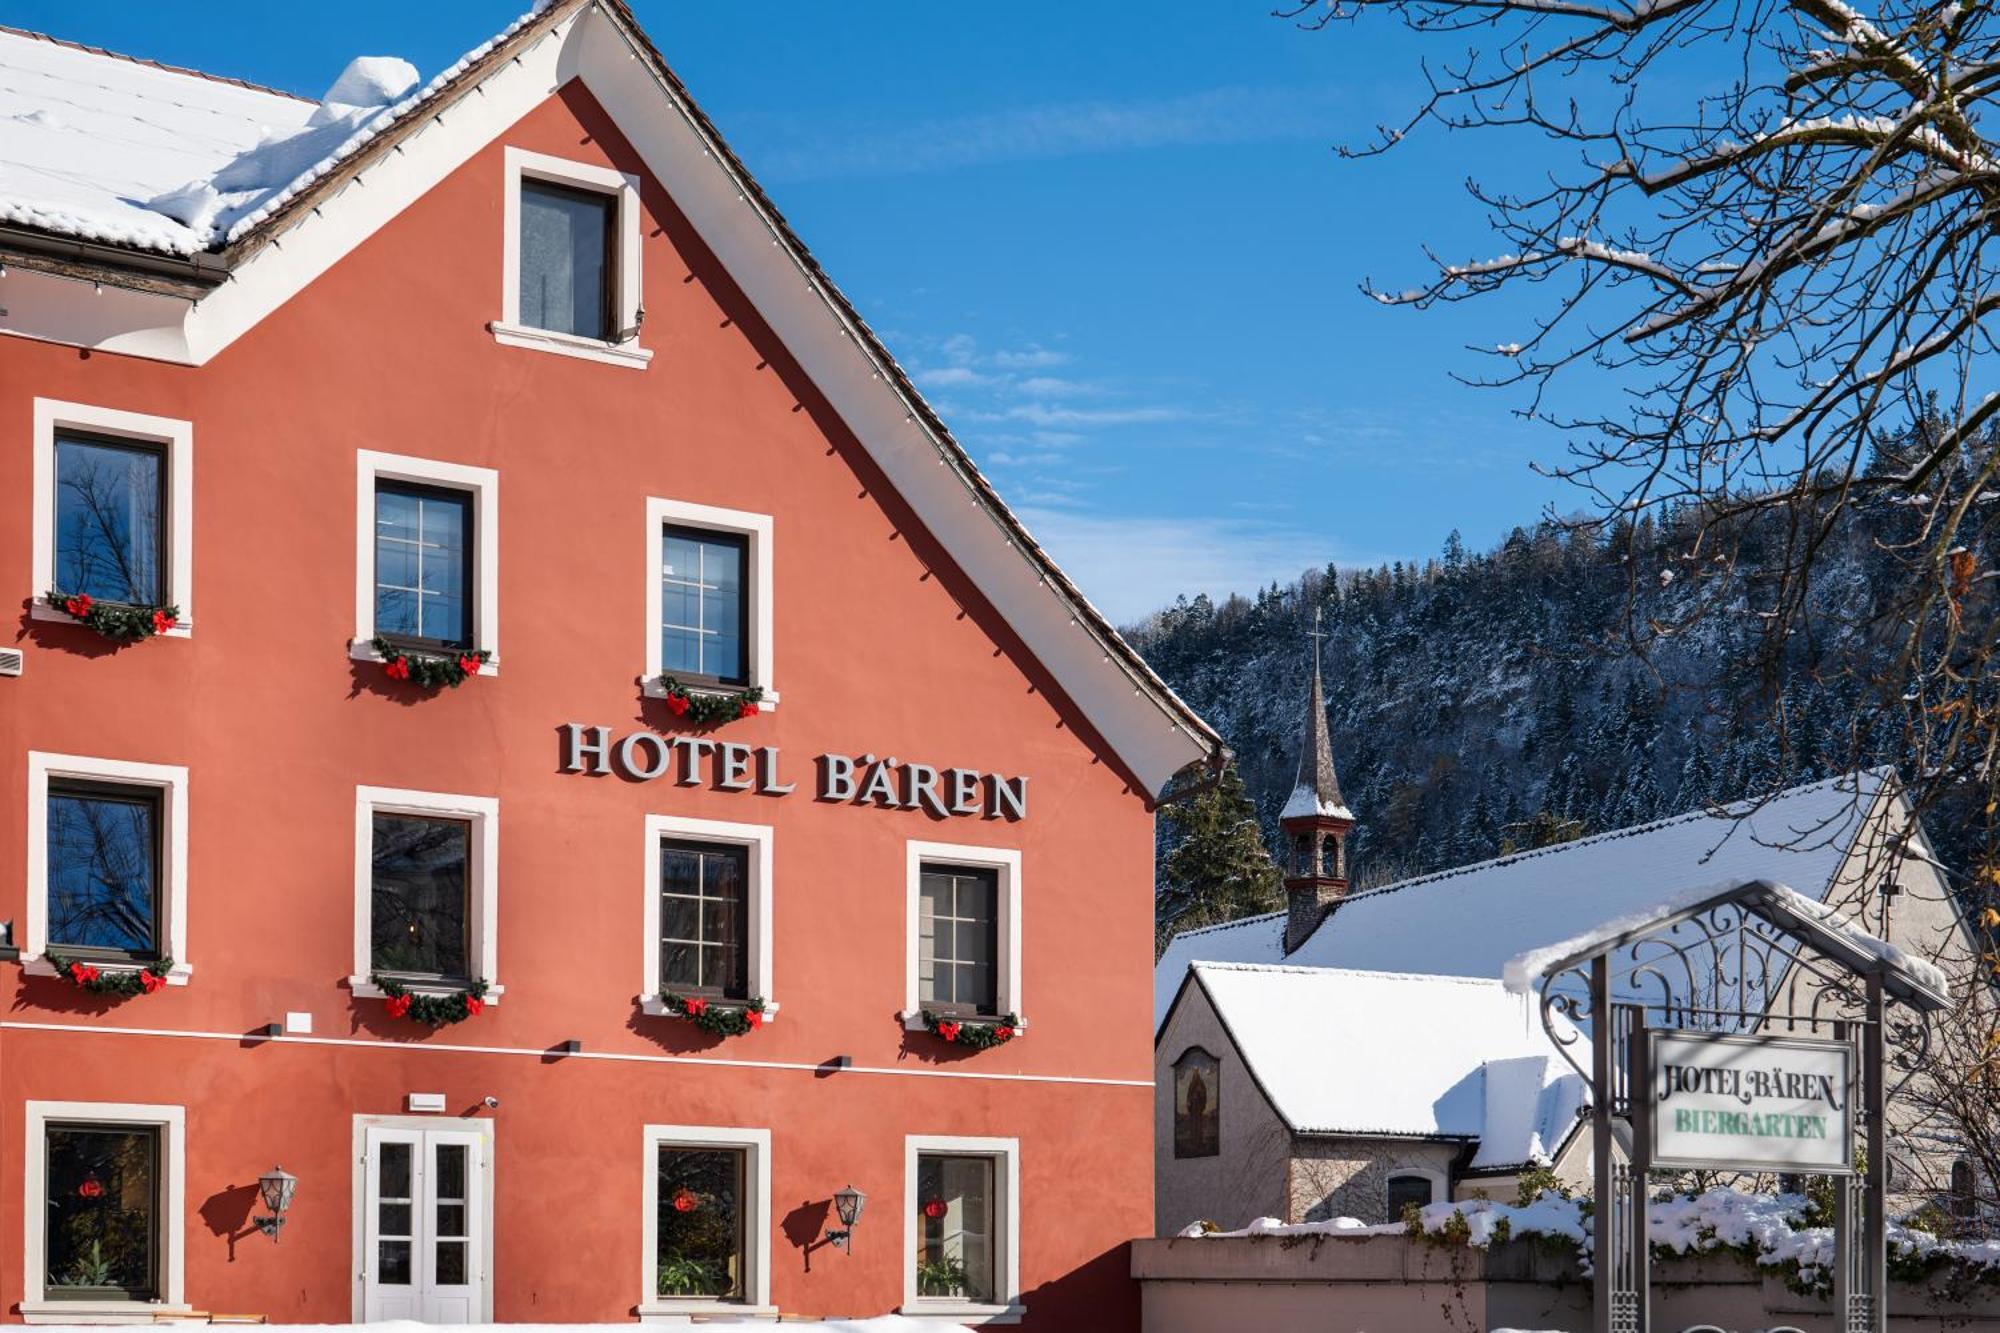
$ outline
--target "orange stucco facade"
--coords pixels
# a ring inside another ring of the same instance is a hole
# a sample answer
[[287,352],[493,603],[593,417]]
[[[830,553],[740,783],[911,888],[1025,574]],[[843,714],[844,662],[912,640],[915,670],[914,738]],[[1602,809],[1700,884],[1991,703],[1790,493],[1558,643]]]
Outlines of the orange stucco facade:
[[[355,1117],[402,1115],[410,1092],[443,1093],[443,1115],[492,1122],[492,1315],[503,1322],[631,1320],[642,1291],[642,1128],[649,1124],[767,1127],[771,1134],[770,1300],[786,1314],[875,1314],[901,1304],[915,1220],[903,1215],[906,1134],[1019,1139],[1019,1291],[1029,1328],[1136,1328],[1123,1243],[1151,1229],[1151,810],[1137,783],[897,497],[650,176],[642,184],[644,370],[498,344],[486,328],[501,306],[503,151],[508,145],[646,175],[601,105],[571,83],[205,365],[175,365],[19,338],[0,338],[0,584],[13,589],[24,675],[0,682],[0,919],[27,917],[28,752],[42,750],[187,768],[186,984],[112,1003],[10,963],[0,973],[0,1307],[17,1319],[25,1278],[24,1105],[33,1100],[175,1104],[185,1113],[185,1293],[194,1309],[336,1323],[357,1317]],[[639,559],[648,496],[764,513],[775,525],[774,710],[718,728],[716,738],[780,747],[795,793],[776,796],[562,771],[562,724],[680,733],[662,702],[641,698],[647,568]],[[179,418],[193,426],[193,632],[112,650],[83,628],[32,618],[30,422],[37,397]],[[357,785],[488,796],[499,801],[498,1005],[436,1033],[353,994]],[[500,476],[499,673],[426,696],[353,659],[358,449],[495,469]],[[650,814],[769,824],[774,838],[772,1024],[723,1042],[641,1009],[644,820]],[[904,1029],[907,841],[1017,849],[1022,863],[1021,1040],[975,1054]],[[814,797],[814,756],[882,754],[1029,778],[1026,818],[954,817]],[[277,1161],[301,1182],[279,1245],[251,1228],[254,1182]],[[832,1192],[851,1182],[869,1195],[850,1253],[822,1244]],[[312,1015],[312,1035],[254,1036],[295,1011]]]

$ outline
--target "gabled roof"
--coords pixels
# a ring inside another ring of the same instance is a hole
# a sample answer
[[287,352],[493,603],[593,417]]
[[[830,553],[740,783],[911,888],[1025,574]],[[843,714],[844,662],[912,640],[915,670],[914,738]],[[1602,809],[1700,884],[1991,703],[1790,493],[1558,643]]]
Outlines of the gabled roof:
[[[392,216],[394,210],[501,132],[527,100],[578,77],[603,101],[644,108],[619,122],[702,236],[929,530],[1087,718],[1144,794],[1157,795],[1189,765],[1219,763],[1226,752],[1218,735],[1161,680],[1049,557],[999,497],[893,357],[808,251],[640,29],[624,0],[539,0],[532,9],[415,92],[373,106],[321,105],[22,34],[0,45],[0,77],[40,65],[44,101],[71,85],[93,89],[90,133],[40,132],[32,149],[0,148],[0,250],[13,270],[76,276],[78,265],[151,301],[105,302],[85,319],[61,315],[56,340],[201,365]],[[170,166],[143,165],[130,145],[148,123],[180,137],[205,114],[219,127]],[[0,109],[20,123],[49,108],[30,95]],[[17,298],[9,332],[47,305]],[[40,179],[59,149],[67,183]],[[484,140],[465,129],[492,121]]]
[[1562,1060],[1531,1003],[1505,991],[1498,981],[1464,977],[1270,965],[1203,963],[1191,971],[1250,1073],[1280,1118],[1296,1133],[1409,1136],[1477,1142],[1471,1167],[1488,1171],[1551,1161],[1574,1130],[1586,1098],[1584,1083]]
[[1498,978],[1510,958],[1573,934],[1577,925],[1635,913],[1693,888],[1763,879],[1787,884],[1807,899],[1824,903],[1868,815],[1889,784],[1887,771],[1871,771],[1787,789],[1759,803],[1688,814],[1392,884],[1345,898],[1294,953],[1283,953],[1283,912],[1176,935],[1156,964],[1156,1024],[1161,1021],[1187,967],[1196,961],[1279,962],[1310,966],[1362,966]]

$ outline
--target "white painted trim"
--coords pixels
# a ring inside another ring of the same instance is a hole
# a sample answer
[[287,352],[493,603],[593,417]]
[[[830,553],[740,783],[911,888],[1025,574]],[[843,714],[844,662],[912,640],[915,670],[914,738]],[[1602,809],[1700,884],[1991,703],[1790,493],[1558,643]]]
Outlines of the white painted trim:
[[[903,1301],[896,1313],[907,1316],[947,1315],[969,1323],[1017,1323],[1023,1311],[1019,1272],[1020,1200],[1020,1143],[1019,1138],[906,1135],[904,1140],[903,1203]],[[1001,1300],[990,1305],[918,1295],[916,1274],[917,1236],[910,1230],[918,1224],[918,1156],[925,1153],[991,1156],[998,1159],[995,1240],[1001,1246],[994,1267]]]
[[353,1116],[351,1158],[354,1164],[351,1180],[352,1252],[351,1310],[354,1323],[365,1323],[367,1254],[365,1245],[367,1190],[366,1133],[371,1128],[425,1132],[447,1130],[483,1138],[484,1203],[481,1322],[491,1322],[493,1315],[494,1236],[497,1226],[495,1120],[469,1116],[445,1123],[429,1115],[358,1115]]
[[369,661],[382,660],[370,645],[375,633],[375,508],[377,479],[436,485],[472,493],[475,529],[473,634],[474,646],[491,654],[479,675],[499,674],[499,473],[492,469],[362,449],[357,451],[355,635],[349,646],[351,659]]
[[[51,778],[69,778],[120,783],[157,789],[161,792],[162,818],[162,952],[175,961],[167,976],[169,984],[186,985],[194,967],[188,956],[187,921],[188,873],[188,771],[186,767],[34,751],[28,752],[27,897],[21,957],[28,971],[42,976],[55,974],[45,956],[49,948],[47,898],[48,852],[48,789]],[[121,964],[98,965],[109,970],[120,970]]]
[[647,497],[646,504],[645,599],[646,608],[643,688],[650,697],[660,696],[657,680],[663,670],[661,646],[662,586],[661,551],[662,529],[669,525],[722,532],[745,537],[750,603],[746,658],[750,671],[750,684],[763,688],[760,711],[770,711],[780,702],[774,674],[774,521],[769,515],[661,497]]
[[[769,1129],[647,1124],[643,1127],[642,1186],[642,1241],[638,1311],[642,1320],[650,1322],[699,1314],[776,1317],[770,1298],[772,1207],[771,1133]],[[655,1276],[658,1196],[657,1151],[662,1147],[736,1147],[746,1151],[746,1182],[743,1225],[749,1270],[744,1283],[746,1302],[665,1298],[658,1295]]]
[[[372,814],[379,812],[450,816],[468,820],[474,825],[471,839],[472,919],[468,924],[477,961],[477,978],[488,982],[487,1003],[497,1004],[505,988],[499,984],[497,957],[499,873],[498,841],[499,805],[498,798],[364,786],[355,787],[354,868],[355,973],[348,979],[351,990],[358,997],[378,997],[383,993],[368,980],[372,970]],[[451,986],[410,985],[414,993],[452,993]]]
[[904,1010],[901,1017],[907,1030],[923,1030],[922,1003],[919,988],[919,926],[921,899],[921,870],[925,861],[997,869],[999,919],[996,932],[1001,957],[996,960],[999,1014],[1012,1013],[1025,1020],[1016,1026],[1026,1029],[1022,982],[1022,939],[1023,891],[1022,856],[1018,849],[913,840],[906,842],[906,986]]
[[[29,1100],[25,1104],[25,1135],[23,1213],[23,1293],[19,1309],[25,1323],[149,1322],[153,1315],[188,1311],[185,1290],[186,1203],[185,1110],[181,1105]],[[49,1300],[43,1279],[46,1177],[45,1132],[50,1121],[115,1125],[157,1126],[163,1130],[159,1190],[159,1265],[164,1290],[157,1302]]]
[[179,608],[178,624],[166,636],[188,638],[193,628],[192,574],[193,526],[193,426],[184,420],[39,397],[33,403],[31,618],[38,620],[74,623],[74,618],[41,600],[54,587],[55,503],[55,435],[66,429],[138,440],[165,446],[167,474],[167,567],[163,584],[168,603]]
[[660,904],[660,843],[665,838],[741,846],[748,849],[749,905],[748,994],[765,999],[767,1020],[775,1016],[773,956],[774,838],[773,826],[654,814],[645,816],[644,880],[643,889],[642,985],[639,996],[642,1009],[651,1015],[668,1012],[658,997],[662,985],[659,962]]
[[[600,1060],[618,1063],[720,1067],[808,1073],[815,1077],[888,1076],[1153,1090],[1154,1079],[982,1071],[957,1068],[855,1065],[834,1071],[827,1064],[796,1061],[743,1059],[724,1056],[684,1056],[626,1051],[584,1051],[562,1057],[568,1060]],[[285,1034],[259,1040],[267,1044],[294,1043],[415,1054],[427,1052],[523,1057],[546,1063],[550,1055],[548,1048],[483,1045],[428,1040],[419,1044],[370,1038],[350,1038]],[[0,1030],[55,1032],[83,1036],[115,1036],[222,1041],[241,1045],[243,1033],[196,1029],[128,1027],[118,1025],[8,1020],[0,1019]]]
[[644,369],[653,353],[639,346],[636,334],[628,341],[606,341],[524,326],[520,313],[520,195],[523,176],[611,195],[617,200],[617,308],[613,313],[616,330],[634,329],[639,323],[643,285],[639,177],[598,165],[576,162],[510,146],[504,149],[502,316],[488,326],[497,341],[505,345],[551,351]]

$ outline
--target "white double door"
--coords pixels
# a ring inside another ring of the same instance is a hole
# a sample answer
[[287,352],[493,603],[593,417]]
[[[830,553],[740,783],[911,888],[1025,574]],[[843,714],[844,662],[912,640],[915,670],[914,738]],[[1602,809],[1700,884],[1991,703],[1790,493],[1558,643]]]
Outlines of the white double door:
[[448,1130],[370,1127],[365,1131],[363,1227],[363,1308],[366,1322],[397,1320],[454,1324],[483,1323],[487,1307],[485,1261],[490,1223],[485,1187],[487,1142],[480,1134]]

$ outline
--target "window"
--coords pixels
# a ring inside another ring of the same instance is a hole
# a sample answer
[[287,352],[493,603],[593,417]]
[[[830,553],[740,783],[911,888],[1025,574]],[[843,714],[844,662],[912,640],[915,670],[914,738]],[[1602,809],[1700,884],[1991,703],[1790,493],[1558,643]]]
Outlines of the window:
[[43,602],[44,593],[86,594],[96,601],[135,606],[175,606],[180,613],[173,637],[187,637],[192,624],[192,427],[185,421],[39,398],[34,402],[33,618],[66,622],[68,614]]
[[913,1031],[923,1028],[922,1011],[991,1017],[1012,1014],[1024,1028],[1020,962],[1022,879],[1020,854],[1017,850],[914,841],[906,843],[908,908],[905,1026]]
[[644,316],[641,307],[639,178],[599,165],[571,161],[510,147],[506,149],[501,317],[488,326],[497,342],[644,369],[652,354],[636,342]]
[[378,812],[373,815],[372,930],[371,971],[456,980],[470,980],[469,889],[472,825],[464,819]]
[[49,947],[67,954],[150,960],[159,957],[162,798],[160,789],[60,778],[49,781],[47,800],[47,930]]
[[1174,1155],[1177,1159],[1218,1156],[1219,1152],[1220,1065],[1217,1058],[1199,1047],[1191,1047],[1174,1063]]
[[172,958],[166,980],[184,985],[191,973],[186,936],[187,829],[187,770],[183,767],[38,752],[29,752],[28,895],[23,957],[32,972],[50,974],[49,953],[84,958],[105,969],[135,968]]
[[763,692],[759,707],[768,710],[779,702],[773,679],[773,522],[765,515],[654,497],[646,502],[646,659],[643,680],[648,693],[657,694],[662,673],[687,684],[731,691],[755,684]]
[[906,1139],[906,1215],[910,1220],[903,1313],[942,1312],[1000,1315],[1018,1314],[1019,1152],[1017,1139],[911,1137]]
[[648,1125],[645,1130],[644,1263],[641,1316],[682,1318],[706,1310],[775,1314],[769,1303],[770,1133],[764,1129]]
[[373,997],[382,993],[370,979],[374,973],[392,974],[417,994],[449,994],[475,979],[487,982],[486,1002],[496,1003],[505,990],[497,981],[498,801],[492,798],[361,786],[356,795],[355,972],[348,981],[356,996]]
[[380,660],[373,642],[377,635],[401,647],[447,654],[460,650],[483,649],[490,655],[480,674],[496,674],[499,668],[498,473],[490,469],[360,449],[357,453],[357,571],[354,636],[349,654],[360,661]]
[[446,648],[472,648],[473,587],[472,566],[474,515],[470,493],[403,482],[378,481],[375,502],[375,631],[392,641]]
[[29,1322],[90,1322],[94,1317],[138,1311],[168,1313],[186,1309],[182,1302],[184,1113],[179,1106],[30,1101],[26,1103],[27,1156],[24,1170],[27,1274],[20,1312]]
[[661,576],[661,669],[674,676],[741,686],[747,679],[744,626],[748,618],[748,589],[744,574],[748,542],[743,536],[669,526],[662,531]]
[[1405,1209],[1411,1205],[1426,1206],[1436,1201],[1438,1182],[1433,1175],[1416,1173],[1399,1173],[1390,1175],[1386,1183],[1386,1202],[1389,1219],[1393,1221],[1401,1218]]
[[740,846],[665,841],[660,850],[661,983],[666,989],[716,995],[731,999],[747,999],[748,848]]
[[641,1006],[647,1013],[665,1013],[661,990],[727,1000],[764,999],[766,1022],[775,1019],[779,1006],[773,995],[771,913],[773,830],[768,826],[655,815],[645,820],[644,959]]
[[998,873],[993,868],[926,864],[922,868],[918,930],[919,999],[925,1007],[941,1012],[968,1014],[997,1014],[998,995],[996,980]]

